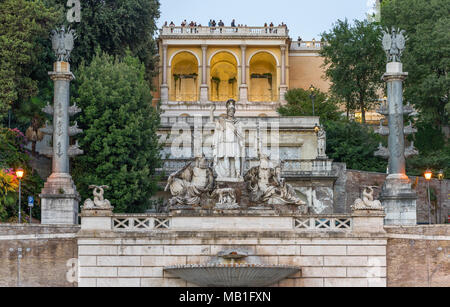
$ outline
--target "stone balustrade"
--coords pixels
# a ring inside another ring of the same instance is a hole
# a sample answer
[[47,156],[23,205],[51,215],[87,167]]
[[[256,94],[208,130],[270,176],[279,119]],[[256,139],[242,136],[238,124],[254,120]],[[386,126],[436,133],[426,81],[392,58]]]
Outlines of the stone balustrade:
[[[289,159],[283,161],[282,168],[282,177],[289,177],[301,175],[303,176],[326,175],[332,176],[333,171],[333,164],[332,160],[305,160]],[[193,161],[192,159],[168,159],[163,161],[163,168],[157,170],[160,172],[164,171],[168,174],[173,173],[183,168],[189,163]],[[245,171],[249,171],[252,167],[257,166],[258,161],[254,159],[247,159],[245,165]]]
[[321,50],[323,46],[325,46],[326,43],[324,42],[318,41],[312,40],[314,41],[295,41],[291,43],[290,48],[291,51],[295,51],[310,50],[316,51]]
[[285,26],[269,27],[230,27],[226,26],[222,27],[198,27],[200,26],[195,27],[185,26],[186,27],[178,26],[164,26],[160,31],[160,36],[164,37],[165,36],[215,36],[258,37],[262,36],[273,37],[288,37],[289,30]]
[[276,216],[272,214],[268,214],[255,212],[245,212],[241,215],[235,214],[228,214],[228,216],[219,216],[219,214],[208,216],[200,214],[191,216],[181,216],[165,214],[136,214],[132,215],[116,214],[111,217],[112,221],[111,226],[113,232],[141,232],[164,231],[193,231],[205,228],[210,228],[218,230],[226,230],[230,229],[241,230],[255,230],[259,228],[263,225],[270,225],[272,229],[299,231],[308,232],[308,231],[319,232],[351,232],[353,224],[352,216],[348,215],[323,215],[301,216],[290,215],[286,216]]

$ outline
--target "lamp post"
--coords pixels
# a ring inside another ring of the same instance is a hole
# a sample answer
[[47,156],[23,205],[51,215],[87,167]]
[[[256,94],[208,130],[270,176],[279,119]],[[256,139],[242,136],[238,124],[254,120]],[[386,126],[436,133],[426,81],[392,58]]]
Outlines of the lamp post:
[[444,171],[442,170],[441,169],[438,175],[438,179],[440,183],[439,203],[439,208],[438,223],[441,224],[441,217],[442,199],[442,182],[445,178]]
[[24,171],[23,169],[20,169],[16,170],[16,175],[19,180],[19,206],[18,210],[19,218],[18,222],[20,225],[21,221],[21,181],[24,175]]
[[316,92],[315,94],[316,89],[312,84],[310,88],[311,93],[310,97],[312,101],[313,112],[313,116],[315,116],[315,104]]
[[433,224],[432,223],[431,218],[431,203],[430,186],[430,182],[433,176],[433,175],[432,171],[428,169],[425,173],[424,176],[427,181],[427,185],[428,201],[429,220],[429,225]]

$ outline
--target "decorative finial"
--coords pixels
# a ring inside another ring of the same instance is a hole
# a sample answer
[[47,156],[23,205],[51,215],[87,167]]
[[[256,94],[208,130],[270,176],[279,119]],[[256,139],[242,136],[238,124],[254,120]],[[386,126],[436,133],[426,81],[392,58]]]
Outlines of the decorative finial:
[[405,31],[393,28],[389,34],[389,30],[383,31],[383,38],[382,40],[383,44],[383,48],[387,55],[388,62],[401,62],[401,57],[405,48],[406,44],[407,37],[404,35]]
[[74,41],[77,37],[75,30],[68,28],[67,31],[63,25],[61,28],[52,31],[51,39],[52,41],[52,47],[58,62],[69,62],[70,58],[71,51],[73,50],[74,45]]

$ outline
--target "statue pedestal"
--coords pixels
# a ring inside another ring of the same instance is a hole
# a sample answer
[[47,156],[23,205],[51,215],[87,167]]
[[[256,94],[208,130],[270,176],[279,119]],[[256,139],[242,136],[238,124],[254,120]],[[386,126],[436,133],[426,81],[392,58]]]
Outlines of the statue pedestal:
[[71,177],[69,174],[52,174],[48,179],[39,197],[41,198],[41,224],[46,225],[78,225],[78,217],[80,196],[76,189]]
[[389,176],[384,184],[380,199],[386,212],[385,224],[388,225],[409,226],[413,226],[417,225],[417,196],[416,192],[412,190],[409,178],[405,175],[394,175]]
[[383,220],[386,215],[383,210],[357,210],[352,213],[353,223],[353,232],[358,233],[385,233]]
[[82,220],[81,227],[82,229],[88,231],[111,231],[112,227],[111,221],[113,214],[112,207],[109,209],[102,209],[82,210],[81,217],[82,217],[81,222]]

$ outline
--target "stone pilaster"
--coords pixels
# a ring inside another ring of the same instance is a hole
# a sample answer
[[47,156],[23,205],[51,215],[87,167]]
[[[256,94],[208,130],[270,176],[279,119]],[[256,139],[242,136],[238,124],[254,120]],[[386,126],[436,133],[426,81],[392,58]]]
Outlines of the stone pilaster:
[[202,82],[200,86],[200,103],[204,103],[208,102],[209,98],[208,93],[207,74],[207,47],[206,45],[202,45]]
[[280,46],[281,52],[281,83],[279,89],[279,96],[280,94],[279,102],[283,104],[286,104],[285,95],[288,89],[288,87],[286,83],[286,45],[282,45]]
[[247,63],[246,52],[247,46],[245,45],[241,45],[241,83],[239,87],[240,95],[240,99],[239,99],[241,103],[247,103],[248,101],[248,95],[247,74]]
[[388,225],[416,225],[417,221],[416,203],[417,199],[416,193],[412,190],[410,181],[406,173],[405,145],[404,124],[403,95],[403,82],[409,74],[404,72],[402,63],[396,62],[392,62],[387,64],[387,71],[383,78],[387,83],[388,94],[389,128],[389,175],[383,187],[383,190],[380,196],[386,211],[386,216],[385,223]]
[[169,90],[167,82],[168,68],[168,61],[167,57],[168,47],[165,43],[163,46],[162,44],[163,51],[162,62],[163,62],[162,66],[163,71],[162,78],[162,83],[160,88],[161,90],[161,102],[166,104],[169,100]]

